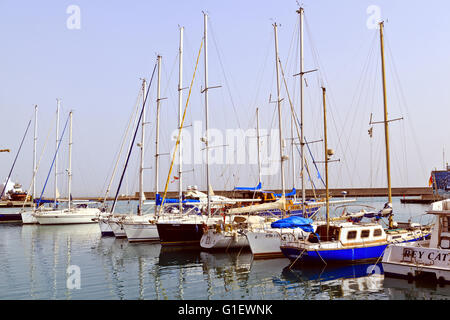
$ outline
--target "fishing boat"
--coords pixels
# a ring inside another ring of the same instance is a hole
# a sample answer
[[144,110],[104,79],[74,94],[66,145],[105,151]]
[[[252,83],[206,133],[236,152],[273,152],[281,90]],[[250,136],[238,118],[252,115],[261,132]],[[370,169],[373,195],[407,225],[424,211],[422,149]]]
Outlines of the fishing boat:
[[383,268],[387,277],[394,277],[405,278],[411,280],[417,278],[425,278],[442,283],[450,282],[450,199],[444,200],[432,203],[430,209],[426,213],[437,217],[431,232],[431,236],[429,240],[418,241],[407,243],[401,243],[391,244],[387,247],[382,260]]

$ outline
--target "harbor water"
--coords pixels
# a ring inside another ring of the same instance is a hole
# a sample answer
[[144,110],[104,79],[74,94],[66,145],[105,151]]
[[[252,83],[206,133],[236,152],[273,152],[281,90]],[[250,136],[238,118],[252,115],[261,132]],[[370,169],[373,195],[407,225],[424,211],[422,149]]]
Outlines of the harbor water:
[[[290,261],[284,258],[263,260],[255,260],[249,251],[213,253],[196,250],[163,247],[158,243],[130,243],[125,239],[116,239],[112,237],[101,237],[98,224],[48,226],[38,225],[9,224],[0,224],[0,299],[64,300],[68,299],[85,300],[238,300],[246,299],[261,300],[332,300],[341,299],[374,300],[450,299],[450,286],[388,278],[384,277],[381,264],[373,264],[333,267],[290,267]],[[406,221],[411,218],[416,222],[427,223],[432,218],[424,214],[429,206],[417,204],[400,204],[400,198],[394,198],[395,220]],[[366,203],[377,208],[382,208],[384,199],[358,199],[358,203]],[[119,210],[126,210],[127,205],[123,204]]]

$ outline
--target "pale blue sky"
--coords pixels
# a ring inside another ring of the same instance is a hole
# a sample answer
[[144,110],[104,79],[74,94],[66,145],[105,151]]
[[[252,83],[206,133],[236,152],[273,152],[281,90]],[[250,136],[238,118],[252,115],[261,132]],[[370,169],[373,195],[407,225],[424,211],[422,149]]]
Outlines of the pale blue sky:
[[[298,72],[297,53],[298,19],[296,1],[16,1],[0,0],[0,112],[0,148],[11,148],[11,153],[0,153],[0,178],[6,178],[28,121],[32,117],[34,103],[39,105],[39,149],[43,147],[48,131],[54,129],[56,98],[62,98],[61,124],[65,121],[68,110],[74,109],[73,191],[75,196],[102,195],[139,89],[141,76],[149,78],[157,53],[163,55],[162,92],[167,99],[162,103],[161,126],[161,152],[168,152],[172,146],[171,133],[176,129],[178,25],[185,26],[184,87],[190,82],[203,30],[203,9],[209,13],[209,84],[223,86],[210,92],[210,127],[222,130],[229,128],[253,128],[255,124],[255,107],[260,106],[262,114],[261,126],[268,129],[277,125],[273,105],[268,103],[270,93],[275,98],[273,22],[279,23],[279,50],[298,111],[298,84],[291,75]],[[386,52],[389,113],[391,118],[404,117],[403,121],[391,124],[393,186],[426,186],[431,169],[442,166],[444,148],[450,156],[450,133],[448,129],[450,91],[447,87],[450,70],[450,22],[448,15],[450,4],[446,1],[416,1],[307,0],[303,2],[308,29],[305,41],[305,69],[320,67],[320,74],[309,76],[305,109],[305,129],[308,140],[322,139],[322,112],[318,76],[325,82],[329,97],[329,143],[342,162],[332,164],[330,182],[335,187],[385,186],[382,126],[377,125],[371,142],[367,134],[370,112],[376,121],[382,119],[382,98],[379,64],[379,43],[377,30],[369,30],[367,8],[373,4],[379,7],[386,26]],[[257,180],[257,167],[253,165],[228,167],[217,165],[212,168],[213,188],[229,189],[236,185],[254,185]],[[27,189],[31,179],[32,157],[32,134],[31,130],[12,177]],[[201,57],[186,124],[204,120],[203,99],[199,89],[203,84],[203,61]],[[149,166],[153,166],[155,96],[153,90],[150,99],[147,160]],[[38,177],[37,190],[41,189],[48,171],[55,144],[52,131]],[[81,11],[80,30],[69,30],[65,23],[70,16],[65,10],[71,5],[78,5]],[[186,184],[205,185],[204,170],[199,167],[186,175]],[[128,191],[137,191],[136,154],[128,178]],[[169,157],[161,156],[160,190],[166,180]],[[279,187],[279,176],[263,178],[265,188]],[[153,170],[147,170],[145,190],[154,190]],[[67,147],[62,145],[60,171],[66,169]],[[317,160],[321,160],[322,146],[316,143],[312,148]],[[61,194],[65,189],[65,178],[61,176]],[[285,112],[288,108],[286,95],[283,91]],[[284,121],[289,134],[287,111]],[[53,174],[48,187],[51,196]],[[312,46],[319,56],[310,53]],[[287,177],[289,188],[293,178]]]

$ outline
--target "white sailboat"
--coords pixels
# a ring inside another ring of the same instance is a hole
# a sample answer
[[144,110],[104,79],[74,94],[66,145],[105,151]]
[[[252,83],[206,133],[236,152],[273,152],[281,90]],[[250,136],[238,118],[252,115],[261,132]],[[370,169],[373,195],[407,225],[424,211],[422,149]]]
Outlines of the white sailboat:
[[[152,241],[159,241],[158,231],[156,225],[157,218],[156,214],[157,206],[155,201],[154,212],[145,214],[143,214],[143,206],[145,198],[143,187],[144,142],[145,134],[144,125],[145,127],[145,112],[144,114],[142,124],[142,137],[140,146],[141,150],[140,182],[139,193],[139,203],[137,215],[130,215],[124,216],[120,223],[129,242]],[[161,98],[160,95],[161,71],[161,65],[162,57],[158,54],[157,59],[158,72],[157,92],[156,125],[156,134],[155,169],[155,195],[158,194],[159,157],[159,127],[160,105]]]
[[[69,157],[68,180],[68,207],[64,209],[47,211],[36,211],[33,216],[39,224],[46,225],[71,224],[78,224],[95,223],[95,218],[97,218],[101,211],[97,208],[90,208],[85,204],[83,204],[72,206],[71,191],[72,170],[71,166],[72,146],[72,118],[73,114],[71,110],[69,114],[70,125],[69,142]],[[55,183],[55,195],[56,193],[56,181]],[[57,201],[57,197],[55,196],[55,202]],[[55,173],[57,167],[55,165]]]

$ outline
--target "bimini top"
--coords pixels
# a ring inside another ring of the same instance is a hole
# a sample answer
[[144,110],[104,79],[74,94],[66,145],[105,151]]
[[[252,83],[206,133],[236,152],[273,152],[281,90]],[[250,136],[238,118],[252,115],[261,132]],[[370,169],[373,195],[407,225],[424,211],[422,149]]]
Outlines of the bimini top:
[[302,217],[298,216],[291,216],[286,218],[278,220],[272,223],[271,226],[273,228],[300,228],[306,232],[314,232],[314,229],[312,225],[313,221],[312,219]]

